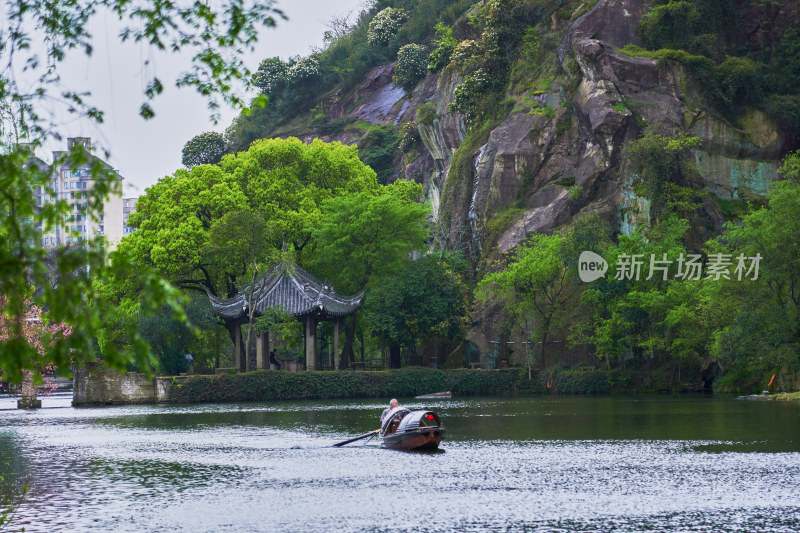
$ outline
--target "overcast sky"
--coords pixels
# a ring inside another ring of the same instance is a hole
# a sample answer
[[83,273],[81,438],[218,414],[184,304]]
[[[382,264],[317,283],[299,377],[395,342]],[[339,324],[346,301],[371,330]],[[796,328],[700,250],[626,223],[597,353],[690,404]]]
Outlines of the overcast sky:
[[[70,88],[91,91],[91,102],[105,112],[105,122],[99,126],[88,121],[62,121],[58,126],[64,137],[86,136],[111,152],[110,162],[125,179],[125,196],[139,196],[160,178],[181,168],[181,151],[185,143],[194,136],[205,131],[223,132],[237,113],[226,106],[222,108],[222,118],[216,126],[210,121],[206,101],[191,89],[178,89],[173,86],[178,73],[187,70],[190,58],[153,54],[144,47],[130,43],[122,44],[118,37],[119,27],[113,16],[100,13],[95,18],[89,31],[94,35],[95,52],[90,59],[78,54],[66,61],[61,80]],[[284,11],[289,20],[279,20],[276,28],[263,30],[254,52],[247,54],[245,62],[253,72],[265,57],[279,56],[284,59],[297,55],[308,55],[313,47],[321,47],[326,22],[335,16],[352,12],[351,22],[355,20],[365,0],[278,0],[276,7]],[[164,93],[154,100],[155,118],[145,122],[138,114],[139,107],[144,101],[143,91],[147,81],[155,72],[165,85]],[[47,150],[65,150],[65,142],[46,146]],[[50,154],[45,151],[43,159],[50,161]]]

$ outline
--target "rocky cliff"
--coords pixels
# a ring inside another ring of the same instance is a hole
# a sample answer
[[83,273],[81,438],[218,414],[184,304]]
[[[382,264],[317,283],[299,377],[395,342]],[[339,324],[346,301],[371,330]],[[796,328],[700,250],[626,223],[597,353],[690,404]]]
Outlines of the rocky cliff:
[[[682,63],[630,56],[618,50],[628,44],[639,45],[637,26],[649,4],[642,0],[600,0],[590,9],[582,3],[569,18],[553,16],[548,34],[553,52],[543,54],[528,84],[511,84],[504,115],[482,129],[468,129],[463,116],[450,112],[456,87],[462,80],[456,68],[449,67],[426,78],[410,95],[391,84],[392,64],[372,69],[361,86],[343,101],[337,93],[326,105],[338,115],[346,115],[374,124],[416,124],[420,141],[397,160],[396,178],[414,179],[423,183],[437,222],[437,238],[452,248],[462,248],[474,259],[487,256],[494,249],[508,251],[534,232],[549,232],[569,222],[580,213],[597,212],[623,234],[650,220],[650,201],[637,193],[633,176],[623,163],[624,147],[647,129],[683,133],[700,138],[701,144],[693,152],[702,187],[707,193],[698,214],[710,232],[718,231],[727,214],[719,206],[762,197],[776,178],[780,158],[797,146],[797,135],[780,127],[762,111],[747,106],[738,109],[726,117],[709,107],[703,88]],[[328,140],[357,141],[358,134],[341,133]]]

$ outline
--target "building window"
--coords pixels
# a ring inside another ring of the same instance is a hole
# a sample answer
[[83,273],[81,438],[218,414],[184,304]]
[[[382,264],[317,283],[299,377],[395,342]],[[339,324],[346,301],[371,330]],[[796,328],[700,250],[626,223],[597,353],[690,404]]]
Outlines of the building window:
[[67,178],[71,175],[70,174],[68,170],[64,170],[62,173],[63,178]]
[[69,187],[69,185],[66,181],[64,184],[64,189],[68,189]]

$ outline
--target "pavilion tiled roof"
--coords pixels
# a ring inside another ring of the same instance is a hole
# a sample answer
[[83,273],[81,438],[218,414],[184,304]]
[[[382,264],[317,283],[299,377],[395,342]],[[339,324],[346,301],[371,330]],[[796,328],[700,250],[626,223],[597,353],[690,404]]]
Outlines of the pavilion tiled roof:
[[[332,287],[322,282],[298,266],[279,263],[270,268],[267,272],[256,280],[253,297],[256,314],[261,315],[268,309],[280,306],[287,312],[296,317],[304,316],[316,312],[325,315],[336,317],[351,315],[359,309],[364,295],[363,291],[351,297],[342,297],[335,293]],[[247,296],[250,290],[249,286],[243,291],[230,299],[221,299],[209,295],[214,312],[222,318],[230,320],[245,317],[247,313]]]

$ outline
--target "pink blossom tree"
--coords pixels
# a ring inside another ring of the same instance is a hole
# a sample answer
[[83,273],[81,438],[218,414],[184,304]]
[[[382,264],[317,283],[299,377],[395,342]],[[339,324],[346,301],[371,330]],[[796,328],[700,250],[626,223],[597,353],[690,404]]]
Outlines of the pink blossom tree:
[[[27,348],[38,355],[31,369],[26,369],[22,371],[20,388],[22,397],[19,403],[20,407],[35,407],[40,405],[37,395],[38,386],[43,382],[42,372],[46,370],[52,370],[52,366],[47,359],[47,350],[56,342],[69,336],[72,332],[71,327],[63,323],[51,323],[43,309],[35,305],[27,297],[22,302],[22,312],[14,312],[16,306],[4,295],[0,293],[0,343],[12,346],[24,344]],[[45,383],[47,392],[52,392],[54,388],[48,378]],[[4,379],[0,369],[0,382]]]

